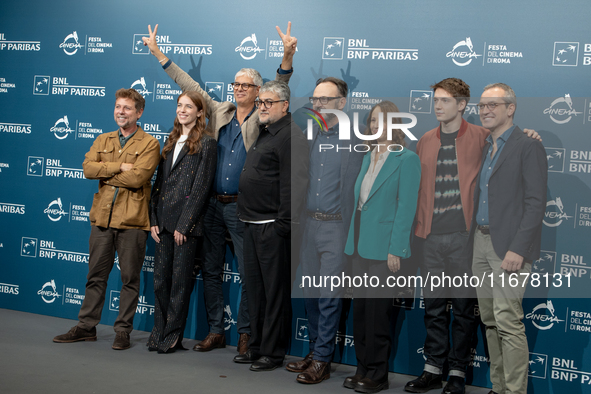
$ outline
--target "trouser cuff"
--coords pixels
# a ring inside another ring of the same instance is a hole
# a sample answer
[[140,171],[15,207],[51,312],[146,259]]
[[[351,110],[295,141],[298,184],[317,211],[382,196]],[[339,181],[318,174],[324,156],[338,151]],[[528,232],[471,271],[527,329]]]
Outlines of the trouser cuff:
[[425,372],[428,372],[437,375],[441,375],[442,373],[442,369],[438,367],[427,364],[425,364],[424,369]]
[[455,376],[463,378],[465,378],[465,372],[457,370],[450,370],[448,375],[451,376]]

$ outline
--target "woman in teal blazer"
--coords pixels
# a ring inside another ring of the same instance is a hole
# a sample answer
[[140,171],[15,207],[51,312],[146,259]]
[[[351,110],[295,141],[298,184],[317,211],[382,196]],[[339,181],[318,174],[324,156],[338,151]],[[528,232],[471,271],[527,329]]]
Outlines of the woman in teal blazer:
[[416,209],[421,170],[419,157],[405,147],[404,134],[401,130],[393,130],[391,138],[387,137],[387,113],[400,112],[394,103],[384,100],[371,110],[368,116],[366,134],[379,134],[380,117],[383,131],[376,140],[368,141],[370,150],[365,156],[355,187],[355,209],[346,244],[345,253],[353,256],[353,275],[362,277],[367,274],[367,283],[354,289],[354,338],[357,361],[356,375],[346,378],[344,386],[362,392],[377,392],[388,387],[388,361],[391,347],[390,328],[394,289],[386,284],[387,278],[400,269],[400,259],[410,257],[410,235]]

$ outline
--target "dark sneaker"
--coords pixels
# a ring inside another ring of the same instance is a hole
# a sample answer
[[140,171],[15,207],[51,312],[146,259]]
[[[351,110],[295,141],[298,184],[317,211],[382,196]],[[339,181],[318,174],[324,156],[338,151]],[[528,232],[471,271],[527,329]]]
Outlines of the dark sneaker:
[[124,331],[118,331],[117,333],[116,331],[116,336],[112,346],[113,349],[118,350],[124,350],[130,348],[130,337],[128,333]]
[[70,343],[80,341],[97,341],[96,331],[95,327],[88,331],[81,328],[77,326],[73,326],[66,334],[59,335],[53,338],[53,342],[60,343]]

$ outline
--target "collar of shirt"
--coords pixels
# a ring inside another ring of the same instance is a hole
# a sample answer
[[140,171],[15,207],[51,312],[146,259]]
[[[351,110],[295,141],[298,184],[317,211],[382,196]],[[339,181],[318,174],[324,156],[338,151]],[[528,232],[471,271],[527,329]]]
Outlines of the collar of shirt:
[[[499,142],[504,145],[504,144],[508,139],[515,128],[517,126],[513,124],[513,125],[497,138],[497,143],[497,147],[499,147]],[[492,145],[493,143],[492,135],[489,135],[486,139],[487,142]],[[502,141],[498,141],[499,139]]]
[[124,137],[121,131],[121,129],[120,128],[118,134],[119,138],[119,141],[122,148],[123,148],[128,141],[134,136],[137,131],[138,128],[136,128],[136,130],[130,135],[126,137]]
[[271,135],[275,136],[281,129],[289,124],[291,120],[291,113],[288,112],[286,115],[274,123],[269,125],[260,124],[260,130],[266,129]]

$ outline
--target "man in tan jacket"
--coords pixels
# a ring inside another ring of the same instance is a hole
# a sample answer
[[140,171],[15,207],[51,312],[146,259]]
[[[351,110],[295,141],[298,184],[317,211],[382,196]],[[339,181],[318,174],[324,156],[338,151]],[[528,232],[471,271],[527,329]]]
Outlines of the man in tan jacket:
[[144,112],[145,100],[135,89],[121,89],[116,92],[114,118],[120,130],[98,136],[82,164],[86,179],[99,179],[99,191],[95,194],[90,214],[91,228],[89,258],[89,269],[84,300],[79,313],[79,323],[67,333],[54,337],[53,342],[64,343],[96,340],[96,326],[100,321],[109,275],[113,266],[116,252],[118,256],[122,283],[119,302],[119,314],[114,324],[116,335],[112,348],[118,350],[130,348],[129,334],[133,329],[133,320],[137,305],[140,285],[140,275],[144,259],[146,242],[150,227],[148,209],[151,185],[150,180],[159,162],[160,156],[160,146],[157,140],[143,131],[136,123]]

